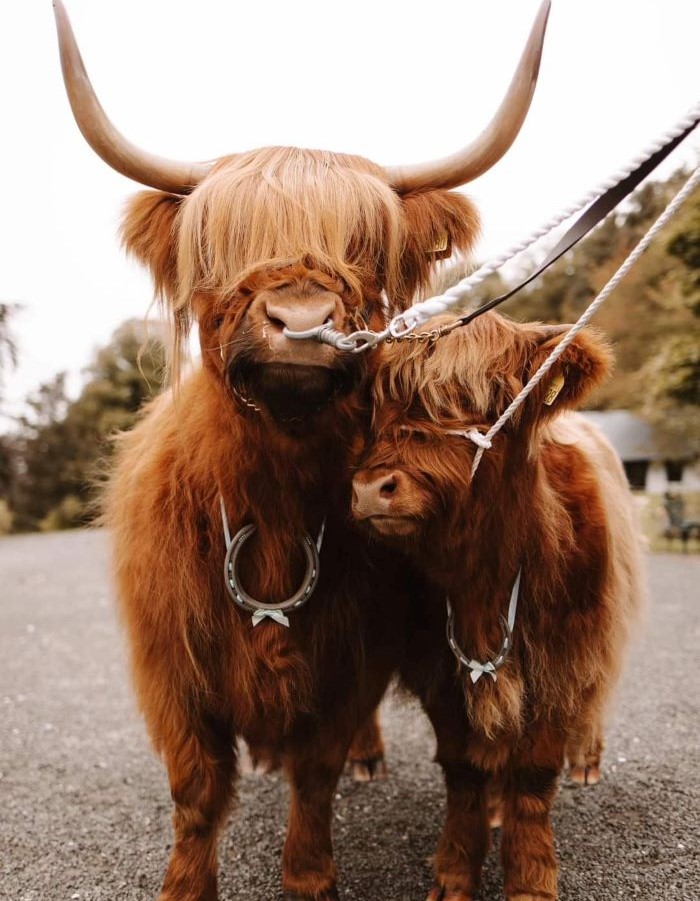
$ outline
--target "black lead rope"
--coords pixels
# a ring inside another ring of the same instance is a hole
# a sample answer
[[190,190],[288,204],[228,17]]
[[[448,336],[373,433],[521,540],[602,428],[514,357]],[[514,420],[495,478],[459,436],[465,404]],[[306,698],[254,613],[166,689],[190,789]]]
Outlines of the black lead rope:
[[537,278],[548,268],[573,247],[597,225],[635,189],[698,125],[700,118],[696,118],[692,124],[651,156],[619,183],[608,190],[590,205],[550,252],[538,269],[517,285],[503,294],[487,302],[477,309],[465,315],[452,324],[440,330],[441,334],[467,324],[479,316],[506,301]]

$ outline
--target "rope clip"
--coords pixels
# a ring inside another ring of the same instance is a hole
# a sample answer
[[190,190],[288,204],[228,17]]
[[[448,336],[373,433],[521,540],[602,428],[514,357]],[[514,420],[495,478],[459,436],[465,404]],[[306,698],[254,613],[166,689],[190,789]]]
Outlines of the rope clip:
[[329,319],[321,325],[302,331],[294,331],[284,327],[283,332],[284,336],[293,340],[314,340],[331,346],[338,350],[354,353],[360,353],[372,348],[386,338],[389,333],[385,331],[377,333],[367,329],[355,331],[347,335],[335,328]]

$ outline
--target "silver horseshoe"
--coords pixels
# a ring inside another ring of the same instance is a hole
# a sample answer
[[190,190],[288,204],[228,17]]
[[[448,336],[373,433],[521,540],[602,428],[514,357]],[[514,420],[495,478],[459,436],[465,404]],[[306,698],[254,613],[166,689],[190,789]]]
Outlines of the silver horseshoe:
[[512,642],[512,629],[504,616],[499,616],[499,621],[503,634],[501,649],[495,657],[488,661],[483,662],[469,659],[464,653],[456,640],[454,628],[454,615],[449,599],[447,599],[447,618],[446,629],[448,645],[461,666],[469,670],[480,669],[484,667],[490,667],[492,680],[496,681],[496,673],[504,664],[510,651]]
[[290,623],[284,613],[297,609],[306,603],[315,589],[320,575],[320,561],[316,542],[307,534],[303,536],[301,543],[306,559],[306,570],[301,586],[291,597],[284,601],[276,603],[266,603],[256,600],[245,591],[240,582],[238,563],[243,544],[256,532],[256,526],[249,524],[240,529],[233,538],[227,550],[224,563],[224,579],[228,593],[234,602],[245,611],[253,614],[254,626],[267,617],[288,627]]

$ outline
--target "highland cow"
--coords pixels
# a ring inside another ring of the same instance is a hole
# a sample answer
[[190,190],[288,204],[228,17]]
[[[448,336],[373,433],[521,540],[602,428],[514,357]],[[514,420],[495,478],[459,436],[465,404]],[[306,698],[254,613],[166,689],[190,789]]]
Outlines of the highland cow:
[[[502,851],[506,896],[511,899],[557,898],[557,869],[550,816],[557,780],[568,753],[578,778],[598,765],[605,707],[620,670],[628,635],[643,595],[640,556],[629,489],[620,461],[600,433],[577,414],[570,413],[604,377],[610,365],[610,350],[594,333],[581,332],[485,452],[472,480],[471,469],[477,448],[467,433],[487,431],[561,339],[562,327],[518,324],[489,312],[431,344],[400,343],[384,348],[376,377],[374,439],[354,480],[354,513],[380,542],[403,549],[434,589],[414,611],[401,677],[420,697],[435,729],[448,792],[448,816],[435,860],[436,885],[429,900],[472,901],[477,895],[481,869],[489,843],[488,808],[490,783],[496,782],[502,789]],[[443,316],[426,324],[427,331],[451,321]]]
[[291,783],[291,808],[283,858],[283,883],[290,898],[329,899],[337,896],[331,844],[331,801],[354,733],[360,735],[350,756],[369,759],[364,774],[381,765],[381,739],[372,715],[397,664],[408,581],[396,553],[372,547],[350,521],[351,469],[368,418],[366,358],[342,354],[320,343],[290,340],[286,329],[305,330],[328,322],[341,331],[363,322],[376,329],[427,287],[436,260],[453,250],[467,252],[475,240],[479,221],[469,200],[448,190],[475,178],[500,159],[515,138],[527,112],[536,80],[548,8],[544,3],[506,98],[486,131],[462,152],[433,163],[386,169],[356,156],[278,146],[229,156],[210,163],[183,163],[154,156],[130,144],[107,119],[89,83],[63,5],[55,0],[62,68],[72,110],[87,141],[111,167],[153,189],[136,196],[126,212],[122,233],[126,249],[147,267],[176,325],[175,360],[193,321],[199,326],[201,365],[150,406],[137,429],[122,439],[105,504],[105,519],[112,533],[119,606],[128,635],[136,690],[153,743],[166,762],[173,800],[175,841],[159,901],[213,901],[217,895],[217,837],[234,790],[237,737],[245,738],[256,756],[281,760]]

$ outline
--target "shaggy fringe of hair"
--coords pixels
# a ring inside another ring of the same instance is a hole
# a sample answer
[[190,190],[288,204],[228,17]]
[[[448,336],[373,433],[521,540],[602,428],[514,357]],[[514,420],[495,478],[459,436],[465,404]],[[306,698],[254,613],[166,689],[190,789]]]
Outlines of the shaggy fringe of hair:
[[198,190],[185,201],[179,226],[178,293],[174,306],[177,310],[186,306],[195,291],[214,291],[232,294],[243,280],[261,267],[280,268],[305,258],[313,259],[315,266],[331,275],[340,275],[358,295],[362,291],[363,274],[370,259],[384,271],[389,288],[393,288],[398,275],[394,265],[403,235],[399,198],[382,179],[380,169],[358,157],[281,147],[259,150],[222,160]]
[[[390,399],[409,410],[417,395],[420,399],[421,410],[433,423],[442,424],[447,421],[463,422],[466,411],[485,421],[487,416],[512,398],[522,385],[516,374],[525,370],[525,345],[519,338],[518,325],[495,314],[484,314],[466,327],[447,334],[426,347],[417,342],[394,343],[390,352],[390,361],[375,384],[374,389],[377,409]],[[424,327],[426,331],[454,321],[449,314],[433,318]]]
[[[524,326],[492,311],[479,317],[467,326],[456,329],[426,347],[417,342],[400,342],[393,345],[387,355],[389,361],[374,384],[375,410],[390,399],[408,411],[418,396],[422,413],[432,422],[439,425],[451,421],[490,426],[527,382],[562,337],[537,321]],[[612,365],[612,354],[608,346],[594,330],[586,330],[579,336],[552,370],[552,375],[516,413],[506,428],[517,429],[528,409],[540,408],[542,395],[554,374],[565,373],[565,385],[557,405],[566,397],[579,401],[604,379]],[[424,325],[425,330],[432,330],[455,321],[449,314],[433,318]],[[590,360],[588,351],[592,346],[596,351]]]

